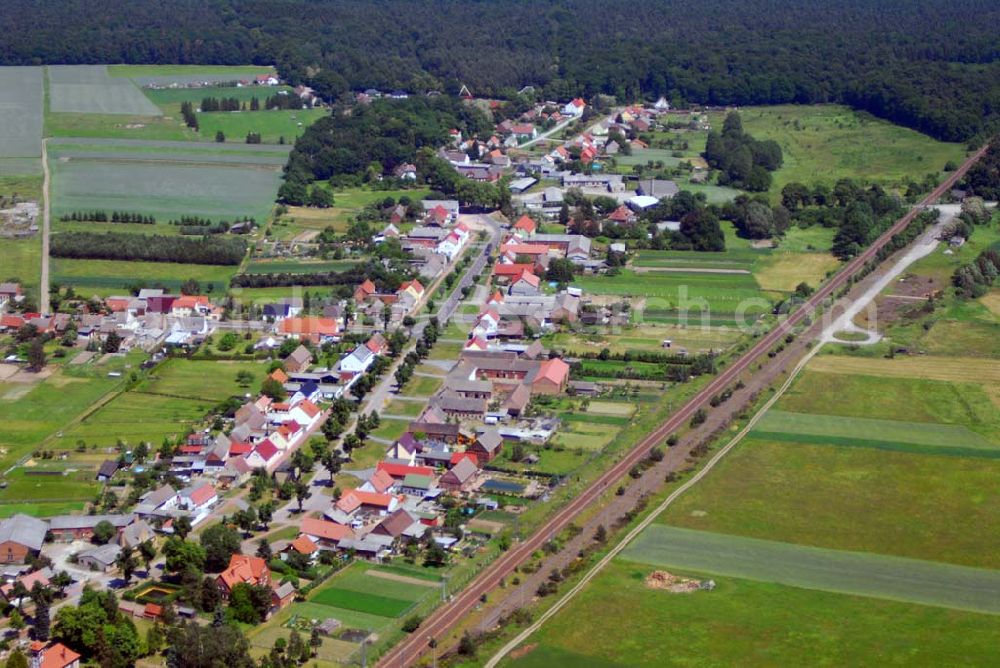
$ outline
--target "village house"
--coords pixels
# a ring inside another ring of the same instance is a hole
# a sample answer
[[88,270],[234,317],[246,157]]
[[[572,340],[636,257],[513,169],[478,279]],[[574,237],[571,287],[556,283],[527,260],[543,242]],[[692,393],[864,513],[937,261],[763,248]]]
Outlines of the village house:
[[478,466],[473,462],[474,458],[466,457],[462,457],[454,466],[442,475],[438,482],[439,486],[447,491],[456,492],[462,492],[467,491],[474,482],[478,474]]
[[473,444],[468,447],[467,451],[475,454],[478,461],[484,463],[491,462],[500,452],[504,440],[496,429],[486,429],[478,434]]
[[115,563],[122,549],[119,545],[112,543],[107,544],[87,549],[77,554],[77,560],[79,564],[93,571],[106,573],[116,568]]
[[214,487],[209,483],[203,483],[199,485],[193,485],[183,489],[178,493],[179,503],[180,507],[189,511],[198,512],[208,509],[218,501],[217,493]]
[[35,641],[31,644],[30,653],[30,668],[79,668],[81,655],[75,652],[61,643],[55,642],[46,644],[40,641]]
[[[300,527],[300,537],[304,537],[313,543],[318,549],[333,550],[337,548],[341,540],[355,537],[351,527],[317,518],[304,518]],[[308,549],[303,543],[294,549]]]
[[306,371],[312,363],[312,355],[308,348],[303,345],[299,345],[283,362],[283,367],[285,371],[293,373]]
[[266,561],[258,557],[239,554],[232,554],[229,564],[216,578],[216,583],[223,598],[228,600],[233,588],[238,584],[246,584],[252,586],[270,586],[270,571]]
[[336,340],[339,332],[338,323],[335,319],[315,317],[294,317],[282,320],[278,326],[278,333],[288,338],[309,340],[316,344]]

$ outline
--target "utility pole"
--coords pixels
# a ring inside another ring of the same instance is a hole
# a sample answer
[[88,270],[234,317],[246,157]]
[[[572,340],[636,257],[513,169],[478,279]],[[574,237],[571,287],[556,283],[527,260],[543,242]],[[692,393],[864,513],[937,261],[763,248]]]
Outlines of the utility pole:
[[428,644],[432,650],[432,668],[437,668],[436,659],[436,648],[438,643],[435,638],[431,637]]

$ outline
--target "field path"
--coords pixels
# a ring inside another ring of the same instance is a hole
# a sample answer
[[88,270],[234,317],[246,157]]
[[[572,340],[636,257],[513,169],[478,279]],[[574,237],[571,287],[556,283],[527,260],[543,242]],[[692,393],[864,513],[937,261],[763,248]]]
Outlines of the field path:
[[390,572],[382,571],[372,569],[365,572],[370,576],[405,583],[417,586],[432,588],[439,588],[440,584],[435,582]]
[[50,173],[47,156],[47,139],[43,138],[42,145],[41,159],[43,172],[43,199],[42,216],[43,220],[42,231],[42,242],[41,273],[39,289],[40,295],[39,302],[40,312],[44,315],[50,314],[49,281],[49,269],[50,223],[51,217],[50,194]]

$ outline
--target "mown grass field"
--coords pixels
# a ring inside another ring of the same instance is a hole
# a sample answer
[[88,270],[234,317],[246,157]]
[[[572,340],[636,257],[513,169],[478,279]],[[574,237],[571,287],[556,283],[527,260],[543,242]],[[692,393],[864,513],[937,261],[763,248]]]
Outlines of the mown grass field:
[[316,121],[330,113],[324,109],[302,109],[298,110],[268,110],[224,113],[220,112],[198,114],[199,132],[204,139],[214,139],[217,132],[222,131],[227,142],[244,142],[248,133],[252,132],[261,134],[262,142],[276,144],[283,138],[286,144],[290,144]]
[[573,285],[593,294],[645,297],[648,306],[658,306],[662,308],[682,308],[686,305],[692,307],[696,304],[707,304],[711,310],[726,313],[734,313],[743,301],[758,300],[762,305],[769,302],[750,274],[719,274],[688,272],[638,273],[627,269],[614,276],[579,276],[574,279]]
[[741,334],[736,330],[723,327],[701,328],[676,325],[645,324],[611,332],[598,329],[592,333],[557,333],[544,338],[545,345],[569,351],[573,353],[593,352],[608,348],[611,353],[623,353],[627,351],[640,351],[669,353],[670,349],[663,348],[663,340],[671,340],[671,346],[685,348],[690,351],[727,349],[739,340]]
[[311,600],[322,605],[356,611],[384,617],[397,617],[407,610],[413,603],[409,601],[365,592],[336,588],[326,588]]
[[236,266],[202,265],[189,264],[53,258],[51,262],[52,280],[63,285],[73,285],[79,295],[108,296],[125,292],[129,286],[141,283],[149,287],[159,285],[177,291],[186,279],[197,279],[205,290],[211,283],[218,292],[224,290],[235,270]]
[[199,423],[214,405],[211,401],[175,398],[130,391],[122,394],[81,422],[66,430],[59,442],[60,447],[70,450],[81,440],[89,446],[107,447],[114,446],[119,439],[133,446],[144,441],[157,448],[165,437],[173,439],[183,435],[191,427]]
[[525,643],[521,658],[508,658],[500,665],[521,668],[547,668],[555,665],[606,667],[684,665],[774,666],[779,665],[939,665],[952,663],[958,656],[973,666],[992,663],[991,639],[997,630],[995,616],[798,588],[731,577],[717,578],[715,591],[681,595],[648,589],[643,582],[652,567],[616,559],[566,607]]
[[741,537],[654,524],[645,529],[622,553],[623,559],[655,566],[770,582],[791,586],[995,614],[1000,613],[1000,571],[965,567],[904,558],[803,546],[790,543]]
[[224,82],[244,80],[252,80],[257,74],[273,74],[273,67],[254,65],[231,66],[221,65],[192,65],[158,64],[145,65],[129,64],[118,64],[107,66],[109,76],[130,78],[142,85],[155,84],[163,86],[175,84],[183,85],[191,83],[214,82]]
[[994,459],[938,456],[860,448],[777,441],[753,437],[739,444],[705,479],[678,499],[660,519],[663,523],[695,529],[838,549],[879,553],[989,568],[1000,568],[1000,556],[994,548],[994,537],[1000,528],[1000,493],[995,482],[1000,474],[1000,462]]
[[[947,161],[961,162],[965,154],[964,145],[939,142],[917,132],[838,105],[820,105],[812,106],[786,105],[765,107],[747,107],[740,110],[744,129],[758,139],[773,139],[781,145],[785,163],[775,174],[771,193],[777,195],[785,184],[794,181],[811,185],[821,183],[832,186],[840,177],[890,185],[899,184],[911,179],[918,180],[927,174],[940,172]],[[712,127],[721,127],[722,115],[712,115]]]

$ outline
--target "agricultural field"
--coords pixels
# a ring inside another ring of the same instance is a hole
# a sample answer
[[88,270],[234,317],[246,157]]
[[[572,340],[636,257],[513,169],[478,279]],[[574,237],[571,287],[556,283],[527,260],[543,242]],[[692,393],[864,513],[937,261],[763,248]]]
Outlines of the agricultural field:
[[31,174],[41,174],[41,169],[42,129],[44,96],[43,69],[39,67],[0,67],[0,175]]
[[266,376],[266,365],[255,362],[241,362],[186,360],[177,359],[168,361],[158,366],[142,384],[137,387],[137,392],[166,396],[195,399],[214,402],[220,402],[233,396],[242,396],[246,391],[237,381],[237,374],[245,371],[253,374],[253,379],[249,386],[256,389]]
[[704,480],[678,499],[659,520],[674,526],[837,549],[878,553],[988,568],[1000,568],[1000,556],[993,547],[995,532],[1000,529],[1000,495],[995,484],[1000,468],[996,459],[921,454],[771,440],[754,436],[740,443]]
[[606,667],[682,665],[812,665],[818,662],[831,665],[947,664],[959,656],[969,664],[984,665],[992,661],[991,639],[997,630],[995,616],[800,588],[733,577],[717,578],[714,591],[677,594],[651,589],[643,583],[653,568],[618,558],[612,563],[570,603],[500,665],[521,668],[544,668],[555,665]]
[[129,79],[110,77],[106,65],[54,65],[47,67],[49,94],[49,107],[52,112],[90,114],[118,114],[138,116],[158,116],[162,112],[142,92],[138,86]]
[[[820,105],[812,106],[788,105],[765,107],[747,107],[740,110],[744,130],[760,140],[774,139],[781,146],[784,158],[783,167],[773,174],[772,195],[776,198],[785,184],[794,181],[812,185],[821,183],[831,186],[839,179],[848,178],[890,186],[921,179],[929,173],[939,173],[949,160],[960,163],[965,156],[965,147],[960,144],[940,142],[914,131],[838,105]],[[721,127],[722,115],[713,115],[712,127]]]
[[111,140],[91,146],[55,145],[51,156],[53,212],[55,218],[74,211],[99,210],[121,210],[153,215],[162,222],[188,215],[219,220],[250,216],[262,222],[267,218],[280,182],[280,171],[288,148],[264,147],[259,150],[231,152],[229,148],[213,144],[171,144],[156,142],[125,142]]
[[957,566],[904,558],[810,547],[774,541],[739,537],[654,524],[647,528],[622,553],[622,559],[685,571],[697,570],[715,575],[745,578],[791,586],[994,614],[1000,613],[1000,571]]
[[73,285],[77,292],[87,296],[96,295],[104,297],[123,293],[130,286],[142,284],[148,287],[162,286],[170,290],[179,290],[182,283],[188,279],[196,279],[203,287],[214,286],[215,290],[224,290],[236,268],[232,266],[102,260],[52,258],[52,280],[62,285]]
[[281,259],[277,260],[268,260],[258,259],[249,262],[243,272],[250,274],[291,273],[311,273],[338,272],[346,270],[357,264],[360,260],[349,259],[345,260],[319,261]]
[[251,132],[261,134],[262,143],[277,144],[284,140],[285,144],[290,144],[312,124],[330,113],[323,108],[293,110],[264,110],[251,112],[207,113],[198,113],[199,130],[201,137],[207,140],[213,139],[217,132],[223,132],[227,144],[231,142],[244,142],[247,134]]

